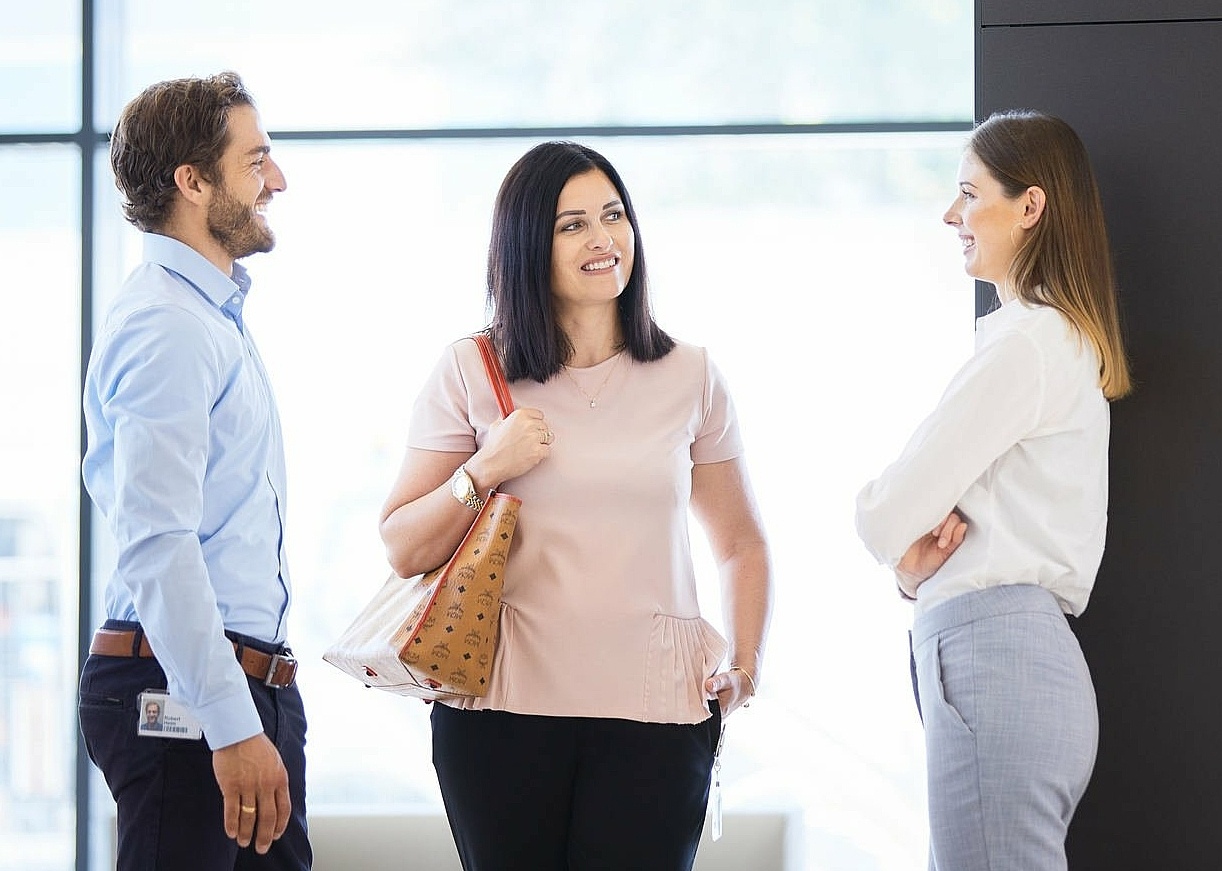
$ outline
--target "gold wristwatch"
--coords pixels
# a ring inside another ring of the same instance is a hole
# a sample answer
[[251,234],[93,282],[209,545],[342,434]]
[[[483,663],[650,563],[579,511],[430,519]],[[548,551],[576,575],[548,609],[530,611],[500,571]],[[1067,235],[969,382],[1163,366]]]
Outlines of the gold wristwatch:
[[472,479],[466,470],[464,465],[460,465],[454,473],[451,479],[451,492],[454,497],[472,510],[478,512],[484,507],[484,499],[479,496]]

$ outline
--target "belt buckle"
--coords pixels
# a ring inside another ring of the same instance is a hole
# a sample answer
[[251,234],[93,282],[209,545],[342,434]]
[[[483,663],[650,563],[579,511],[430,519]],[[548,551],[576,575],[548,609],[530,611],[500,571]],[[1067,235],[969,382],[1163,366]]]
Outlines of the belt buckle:
[[[294,681],[298,662],[296,658],[292,656],[290,651],[287,655],[278,653],[269,655],[271,656],[267,672],[263,682],[265,686],[277,689],[290,687]],[[285,664],[291,669],[286,683],[276,683],[274,679],[278,668],[281,664]]]

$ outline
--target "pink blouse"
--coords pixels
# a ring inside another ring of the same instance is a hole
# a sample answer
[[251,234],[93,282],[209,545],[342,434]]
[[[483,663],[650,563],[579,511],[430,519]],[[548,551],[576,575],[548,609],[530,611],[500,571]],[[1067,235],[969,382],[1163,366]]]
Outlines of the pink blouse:
[[[715,672],[727,649],[726,641],[700,614],[689,542],[689,508],[693,464],[724,462],[743,453],[737,420],[724,380],[703,349],[680,342],[666,357],[651,363],[637,363],[625,352],[591,368],[563,371],[543,384],[524,379],[510,384],[516,406],[542,409],[555,436],[551,456],[525,475],[501,484],[501,490],[524,500],[506,570],[499,641],[488,695],[455,706],[539,715],[605,717],[667,723],[697,723],[709,716],[703,681]],[[474,452],[499,414],[474,342],[464,339],[449,346],[415,403],[409,434],[411,448],[450,452]],[[598,401],[593,408],[573,380]]]

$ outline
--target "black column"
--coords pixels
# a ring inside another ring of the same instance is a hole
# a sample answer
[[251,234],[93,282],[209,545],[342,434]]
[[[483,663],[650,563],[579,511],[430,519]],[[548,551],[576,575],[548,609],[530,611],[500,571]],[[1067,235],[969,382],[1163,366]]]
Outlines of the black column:
[[1135,394],[1112,405],[1111,488],[1107,548],[1090,606],[1074,626],[1096,680],[1101,720],[1101,745],[1093,781],[1071,828],[1069,850],[1072,871],[1192,871],[1222,867],[1222,346],[1222,3],[1217,0],[976,0],[976,119],[1001,108],[1038,108],[1072,123],[1088,146],[1098,175],[1115,255],[1124,321],[1137,384]]

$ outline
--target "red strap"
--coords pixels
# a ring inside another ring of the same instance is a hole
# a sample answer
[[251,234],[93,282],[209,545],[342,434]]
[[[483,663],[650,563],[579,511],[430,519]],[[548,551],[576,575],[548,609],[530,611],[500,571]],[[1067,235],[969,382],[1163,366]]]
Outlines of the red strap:
[[496,351],[491,340],[487,334],[482,332],[472,335],[480,351],[487,376],[497,400],[498,406],[503,417],[507,417],[515,408],[508,384],[503,371]]

